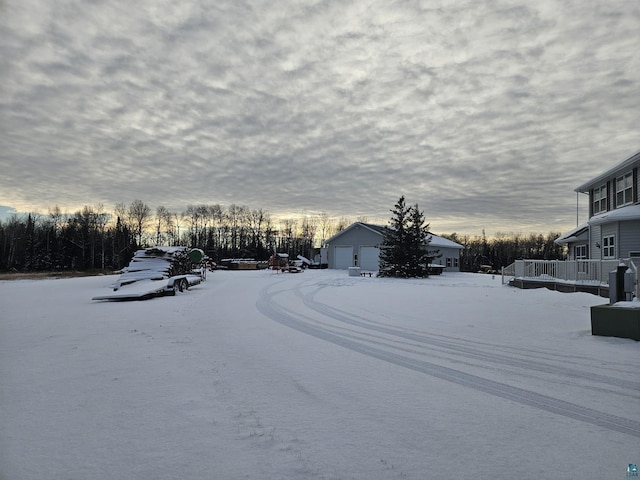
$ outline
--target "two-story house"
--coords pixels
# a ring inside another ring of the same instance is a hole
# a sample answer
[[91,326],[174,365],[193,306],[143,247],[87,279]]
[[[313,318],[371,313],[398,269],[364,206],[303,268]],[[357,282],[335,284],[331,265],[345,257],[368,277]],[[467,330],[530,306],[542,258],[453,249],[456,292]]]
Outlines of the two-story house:
[[639,198],[640,184],[639,172],[640,166],[640,151],[639,151],[612,168],[576,188],[576,192],[589,195],[589,218],[588,222],[574,229],[557,239],[555,243],[568,246],[568,260],[592,259],[599,260],[630,258],[640,258],[640,202]]

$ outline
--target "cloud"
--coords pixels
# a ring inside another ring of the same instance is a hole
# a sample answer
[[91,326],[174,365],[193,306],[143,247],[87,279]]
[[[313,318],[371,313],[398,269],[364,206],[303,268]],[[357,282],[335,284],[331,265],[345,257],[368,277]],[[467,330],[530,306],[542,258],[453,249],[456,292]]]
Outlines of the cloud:
[[638,150],[640,115],[634,101],[638,91],[640,7],[632,2],[499,2],[331,2],[168,1],[144,0],[133,6],[123,1],[81,3],[64,0],[54,5],[38,0],[7,5],[0,19],[0,166],[0,201],[24,210],[128,202],[139,198],[151,205],[182,209],[191,203],[241,204],[283,214],[326,211],[334,215],[385,220],[400,194],[420,205],[435,230],[477,233],[482,228],[506,231],[566,229],[575,224],[575,187]]
[[9,219],[14,215],[18,215],[18,213],[16,209],[12,207],[8,206],[0,205],[0,222],[5,221]]

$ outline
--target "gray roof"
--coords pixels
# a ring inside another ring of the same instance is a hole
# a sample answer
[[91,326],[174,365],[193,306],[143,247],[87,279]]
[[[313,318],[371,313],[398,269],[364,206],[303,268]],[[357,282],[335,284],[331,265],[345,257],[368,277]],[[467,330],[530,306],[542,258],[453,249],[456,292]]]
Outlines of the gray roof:
[[591,188],[598,186],[626,170],[640,166],[640,150],[612,168],[576,188],[574,191],[581,193],[588,193]]
[[[326,244],[331,242],[353,228],[358,225],[362,226],[382,236],[384,235],[384,230],[389,227],[379,225],[360,222],[355,222],[345,229],[339,232],[327,240],[326,239]],[[429,232],[431,237],[430,246],[446,248],[451,248],[464,249],[464,247],[457,243]]]
[[565,245],[574,242],[583,240],[588,239],[589,224],[585,223],[580,225],[563,235],[557,238],[554,242],[559,245]]

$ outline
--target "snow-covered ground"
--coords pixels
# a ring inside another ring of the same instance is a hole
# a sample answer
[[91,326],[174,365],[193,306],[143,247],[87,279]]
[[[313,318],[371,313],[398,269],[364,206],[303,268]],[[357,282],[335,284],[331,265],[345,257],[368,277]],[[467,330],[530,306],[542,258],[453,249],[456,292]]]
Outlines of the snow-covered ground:
[[90,298],[106,291],[115,277],[0,282],[0,476],[1,480],[262,479],[612,479],[624,478],[628,463],[640,463],[640,343],[630,340],[591,336],[589,307],[607,300],[583,293],[565,294],[544,290],[520,290],[502,285],[498,276],[448,273],[422,280],[405,280],[349,277],[346,271],[322,270],[289,275],[267,271],[218,271],[184,294],[138,302],[97,302]]

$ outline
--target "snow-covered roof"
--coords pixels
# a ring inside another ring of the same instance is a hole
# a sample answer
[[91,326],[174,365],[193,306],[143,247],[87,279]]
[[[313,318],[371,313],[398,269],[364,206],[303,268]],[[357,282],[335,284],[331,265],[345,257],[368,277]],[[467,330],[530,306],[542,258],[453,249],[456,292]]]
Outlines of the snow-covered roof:
[[623,171],[640,165],[640,150],[623,161],[594,178],[576,188],[575,191],[581,193],[588,193],[589,190],[595,186],[604,182]]
[[345,229],[340,231],[328,239],[327,238],[326,243],[330,243],[335,239],[343,235],[349,231],[359,226],[363,227],[372,231],[380,235],[383,235],[384,230],[386,227],[378,225],[371,224],[360,222],[354,222]]
[[430,233],[431,237],[430,246],[434,246],[438,247],[449,248],[464,249],[464,246],[443,237]]
[[635,204],[606,212],[594,216],[590,218],[588,223],[592,226],[614,221],[640,220],[640,204]]
[[[368,229],[381,236],[384,236],[384,230],[388,227],[360,222],[355,222],[345,229],[339,232],[325,242],[329,243],[357,226],[361,226]],[[430,246],[435,247],[447,248],[464,249],[464,246],[452,241],[429,232],[430,238],[431,236]]]
[[586,240],[588,235],[589,223],[584,223],[571,230],[565,234],[557,238],[554,242],[559,245],[564,245],[580,240]]

